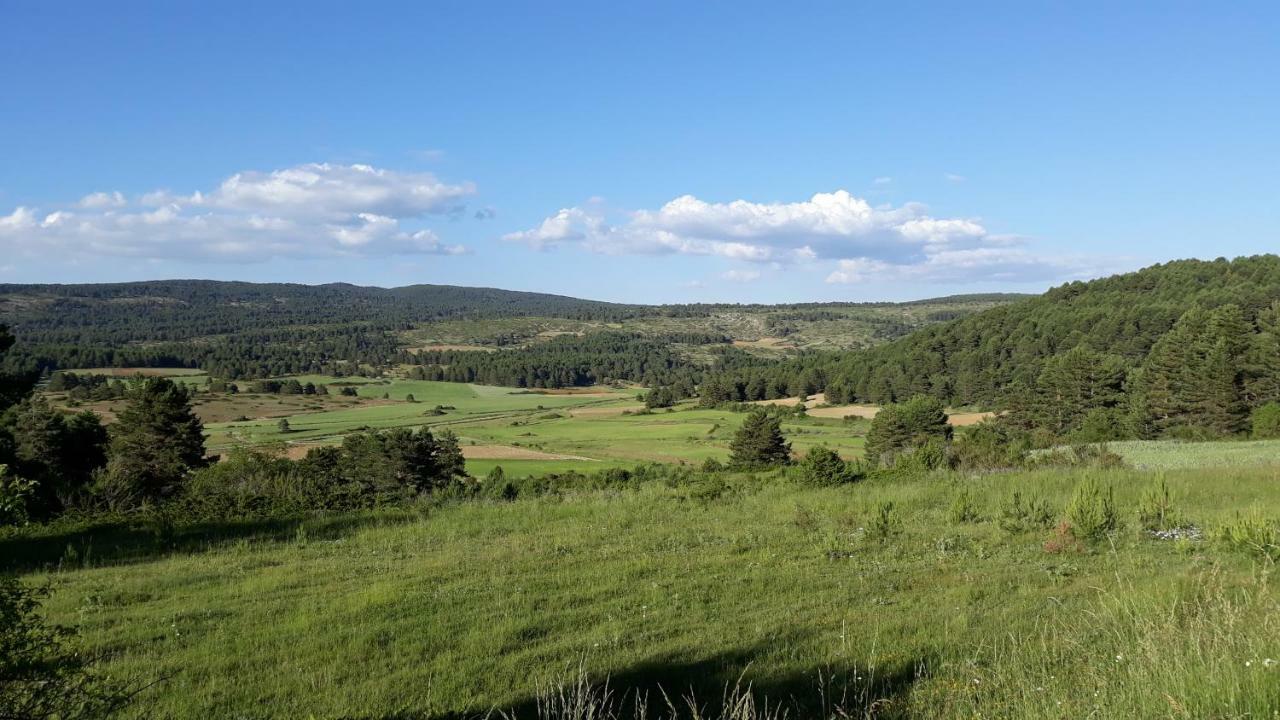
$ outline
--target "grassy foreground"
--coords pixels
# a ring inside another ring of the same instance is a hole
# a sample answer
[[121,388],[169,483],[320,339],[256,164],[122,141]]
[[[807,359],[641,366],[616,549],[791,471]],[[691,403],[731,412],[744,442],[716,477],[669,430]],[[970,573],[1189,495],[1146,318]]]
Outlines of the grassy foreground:
[[[833,489],[801,489],[773,476],[708,478],[683,487],[653,483],[631,490],[258,525],[189,528],[158,538],[141,527],[60,534],[51,529],[0,541],[0,558],[53,587],[52,619],[78,625],[113,673],[144,681],[165,678],[143,697],[136,714],[163,717],[449,717],[506,708],[535,717],[538,695],[580,674],[607,685],[619,705],[637,688],[655,698],[693,695],[711,713],[734,684],[794,717],[847,713],[855,717],[1100,717],[1271,718],[1280,710],[1280,608],[1267,560],[1213,541],[1155,541],[1137,530],[1134,513],[1153,473],[1092,470],[870,482]],[[1045,552],[1051,531],[1008,532],[996,520],[1011,491],[1042,499],[1060,516],[1075,486],[1087,475],[1112,488],[1125,525],[1108,540],[1080,549]],[[1280,475],[1274,467],[1165,472],[1178,512],[1208,533],[1231,522],[1242,508],[1280,518]],[[977,516],[960,521],[950,509],[964,490]],[[60,558],[51,569],[32,566],[39,557]]]

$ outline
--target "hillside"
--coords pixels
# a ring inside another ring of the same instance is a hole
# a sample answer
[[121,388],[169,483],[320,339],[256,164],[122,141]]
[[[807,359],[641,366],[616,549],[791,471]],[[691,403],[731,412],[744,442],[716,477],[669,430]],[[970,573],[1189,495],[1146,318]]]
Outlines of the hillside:
[[523,346],[565,335],[583,335],[620,329],[660,340],[688,333],[717,336],[714,343],[738,342],[747,352],[776,357],[804,348],[847,349],[866,347],[906,335],[917,328],[984,310],[1019,297],[1002,295],[961,296],[904,303],[838,303],[767,306],[722,304],[646,306],[592,301],[547,294],[467,287],[419,285],[387,289],[343,284],[309,285],[182,280],[82,285],[0,285],[0,323],[10,325],[19,342],[10,361],[15,367],[51,369],[102,367],[192,367],[231,379],[308,372],[376,370],[411,361],[407,349],[448,345],[455,349]]
[[1128,367],[1139,367],[1157,343],[1190,309],[1210,311],[1230,305],[1238,306],[1253,332],[1280,299],[1280,256],[1264,255],[1229,260],[1183,260],[1152,266],[1137,272],[1064,285],[1037,296],[923,330],[879,348],[849,358],[837,368],[852,398],[880,402],[925,391],[956,404],[995,404],[1010,385],[1032,385],[1048,360],[1079,347],[1121,358]]

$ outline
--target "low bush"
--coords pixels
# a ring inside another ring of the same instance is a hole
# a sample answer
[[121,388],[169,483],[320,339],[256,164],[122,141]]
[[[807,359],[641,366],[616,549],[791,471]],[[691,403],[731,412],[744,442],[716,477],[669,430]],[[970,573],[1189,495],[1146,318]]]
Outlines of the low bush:
[[1118,528],[1119,518],[1115,507],[1113,489],[1109,487],[1104,491],[1093,478],[1086,478],[1076,488],[1066,510],[1066,516],[1074,536],[1084,541],[1095,541],[1101,539]]

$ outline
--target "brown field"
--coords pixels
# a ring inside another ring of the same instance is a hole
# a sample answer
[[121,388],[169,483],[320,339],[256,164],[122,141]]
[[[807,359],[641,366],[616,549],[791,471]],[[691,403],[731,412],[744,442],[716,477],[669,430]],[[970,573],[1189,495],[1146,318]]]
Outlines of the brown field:
[[593,407],[574,409],[569,411],[570,416],[575,417],[605,417],[621,415],[627,411],[633,412],[644,409],[644,404],[633,404],[605,407]]
[[501,445],[463,445],[462,450],[463,456],[468,459],[532,460],[576,460],[596,462],[595,459],[572,455],[551,453],[520,447]]
[[[840,418],[852,416],[871,420],[879,412],[879,407],[870,405],[843,405],[808,410],[807,414],[814,417],[833,418]],[[956,413],[948,411],[948,423],[953,426],[960,427],[973,425],[995,415],[991,412],[978,412]],[[782,403],[782,401],[764,401],[790,405],[795,405],[794,399],[789,403]]]
[[[776,405],[790,407],[795,406],[798,402],[798,398],[792,397],[768,400],[754,401],[748,404],[763,405]],[[806,404],[821,404],[825,403],[825,395],[821,393],[809,396],[806,400]]]
[[462,344],[433,343],[407,349],[412,352],[427,351],[474,351],[495,352],[499,350],[495,347],[482,345]]
[[843,406],[838,406],[818,408],[807,410],[807,414],[814,417],[835,418],[841,418],[849,416],[854,416],[867,419],[872,419],[879,411],[879,406],[861,405],[845,405]]
[[208,374],[204,370],[189,368],[156,368],[135,367],[131,368],[104,368],[70,369],[65,372],[81,375],[99,375],[111,377],[133,377],[137,375],[152,377],[167,377],[202,376]]
[[731,343],[736,347],[774,350],[795,349],[795,344],[782,338],[770,337],[763,337],[757,340],[735,340]]
[[[396,401],[370,398],[354,398],[337,395],[322,396],[253,394],[243,393],[235,395],[215,394],[196,394],[192,404],[196,414],[205,424],[235,421],[242,417],[253,419],[267,419],[349,408],[391,404]],[[117,411],[124,406],[125,400],[89,402],[73,407],[67,406],[65,393],[52,393],[48,396],[52,405],[72,411],[90,410],[101,416],[103,423],[108,424],[115,421]]]
[[593,387],[568,387],[564,388],[550,388],[542,389],[532,388],[525,391],[531,394],[546,395],[569,395],[578,397],[597,398],[607,398],[616,396],[618,392],[609,390],[603,391]]

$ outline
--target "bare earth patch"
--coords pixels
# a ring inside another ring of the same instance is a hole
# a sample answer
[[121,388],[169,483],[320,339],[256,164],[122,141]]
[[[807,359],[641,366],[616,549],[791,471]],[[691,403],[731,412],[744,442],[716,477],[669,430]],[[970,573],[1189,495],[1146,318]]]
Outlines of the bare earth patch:
[[[753,401],[749,404],[762,405],[776,405],[790,407],[795,406],[798,402],[798,398],[792,397],[767,400]],[[826,403],[825,394],[821,393],[809,396],[806,400],[806,404],[821,404]]]
[[569,410],[569,414],[573,417],[603,417],[618,416],[628,411],[633,412],[644,409],[644,404],[635,404],[623,405],[608,407],[592,407]]
[[[880,408],[876,406],[866,405],[844,405],[808,410],[807,414],[814,417],[833,418],[840,418],[852,416],[868,419],[874,418]],[[960,427],[974,425],[996,414],[991,412],[972,412],[968,413],[948,413],[948,423],[953,426]]]

